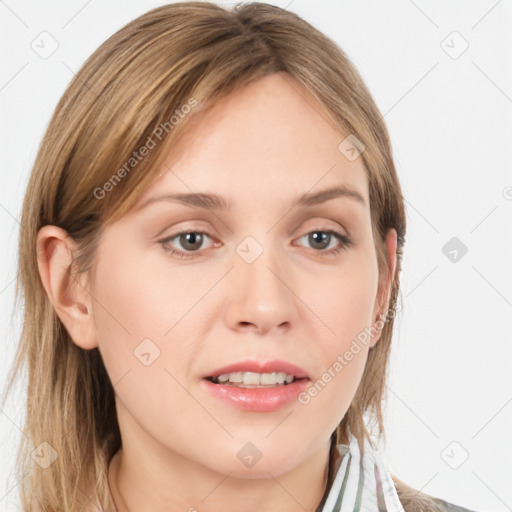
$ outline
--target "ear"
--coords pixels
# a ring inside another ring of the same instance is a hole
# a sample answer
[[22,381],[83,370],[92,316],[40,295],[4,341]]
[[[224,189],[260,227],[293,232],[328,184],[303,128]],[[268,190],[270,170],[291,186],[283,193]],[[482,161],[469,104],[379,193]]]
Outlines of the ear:
[[383,327],[387,316],[391,291],[396,269],[397,257],[397,234],[396,230],[392,228],[388,232],[385,243],[388,263],[388,271],[386,275],[380,276],[379,281],[379,287],[373,314],[374,323],[373,325],[377,331],[377,334],[373,335],[371,343],[370,350],[376,345],[380,338],[382,327]]
[[90,349],[98,347],[92,315],[92,299],[87,290],[89,285],[86,273],[79,276],[71,274],[72,257],[76,249],[76,244],[64,229],[52,225],[46,225],[39,230],[37,238],[37,256],[38,268],[44,289],[55,310],[74,343],[84,349]]

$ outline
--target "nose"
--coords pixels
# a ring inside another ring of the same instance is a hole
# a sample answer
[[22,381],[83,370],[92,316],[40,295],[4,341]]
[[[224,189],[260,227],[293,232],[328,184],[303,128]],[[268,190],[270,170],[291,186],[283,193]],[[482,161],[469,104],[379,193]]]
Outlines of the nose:
[[225,312],[225,319],[229,328],[236,330],[254,331],[260,334],[265,334],[275,330],[280,333],[289,330],[298,317],[297,304],[298,299],[293,290],[294,286],[292,274],[282,258],[278,257],[270,248],[266,248],[255,260],[250,263],[237,255],[234,269],[230,276],[228,299]]

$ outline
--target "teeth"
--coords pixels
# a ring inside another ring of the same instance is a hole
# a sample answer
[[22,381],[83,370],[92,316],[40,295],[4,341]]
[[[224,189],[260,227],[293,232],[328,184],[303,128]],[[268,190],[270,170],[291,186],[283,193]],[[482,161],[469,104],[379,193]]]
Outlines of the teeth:
[[243,375],[243,383],[247,385],[248,384],[256,385],[263,384],[267,384],[263,382],[260,382],[260,377],[264,377],[263,373],[262,375],[261,375],[257,373],[249,372],[245,372]]
[[252,372],[234,372],[232,373],[219,375],[217,378],[213,377],[214,382],[220,383],[243,384],[241,387],[250,386],[274,386],[277,384],[281,385],[285,383],[288,384],[292,383],[294,379],[294,375],[288,375],[282,372],[264,373],[263,374]]

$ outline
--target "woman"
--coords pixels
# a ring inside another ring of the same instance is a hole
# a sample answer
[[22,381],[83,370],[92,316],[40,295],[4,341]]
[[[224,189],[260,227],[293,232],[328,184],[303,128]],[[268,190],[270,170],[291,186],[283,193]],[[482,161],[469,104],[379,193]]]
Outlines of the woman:
[[20,448],[19,472],[29,472],[20,485],[24,510],[250,511],[467,510],[411,489],[387,471],[369,424],[376,423],[378,440],[384,436],[381,410],[406,229],[403,201],[384,121],[356,69],[333,42],[293,13],[265,4],[246,4],[230,11],[209,3],[187,2],[159,7],[139,17],[111,37],[88,59],[60,100],[41,145],[26,192],[20,232],[20,285],[25,301],[25,320],[15,368],[28,368],[27,438]]

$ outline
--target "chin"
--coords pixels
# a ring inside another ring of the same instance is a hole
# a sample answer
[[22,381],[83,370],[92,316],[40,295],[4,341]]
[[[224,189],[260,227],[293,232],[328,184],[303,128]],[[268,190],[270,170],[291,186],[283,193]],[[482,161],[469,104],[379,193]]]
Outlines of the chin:
[[277,477],[288,472],[293,470],[301,461],[296,458],[297,454],[296,450],[290,449],[291,452],[280,450],[276,447],[272,449],[266,448],[263,450],[258,450],[254,444],[248,442],[238,447],[238,442],[235,450],[230,449],[209,453],[206,458],[204,453],[202,459],[195,459],[201,464],[208,467],[212,470],[225,475],[230,475],[230,477],[244,479],[265,479],[270,478],[270,475]]
[[284,464],[282,459],[280,460],[263,462],[261,458],[253,467],[242,467],[242,464],[237,464],[236,468],[231,467],[226,473],[230,472],[230,477],[244,479],[267,479],[273,477],[278,477],[294,469],[295,468],[288,463]]

